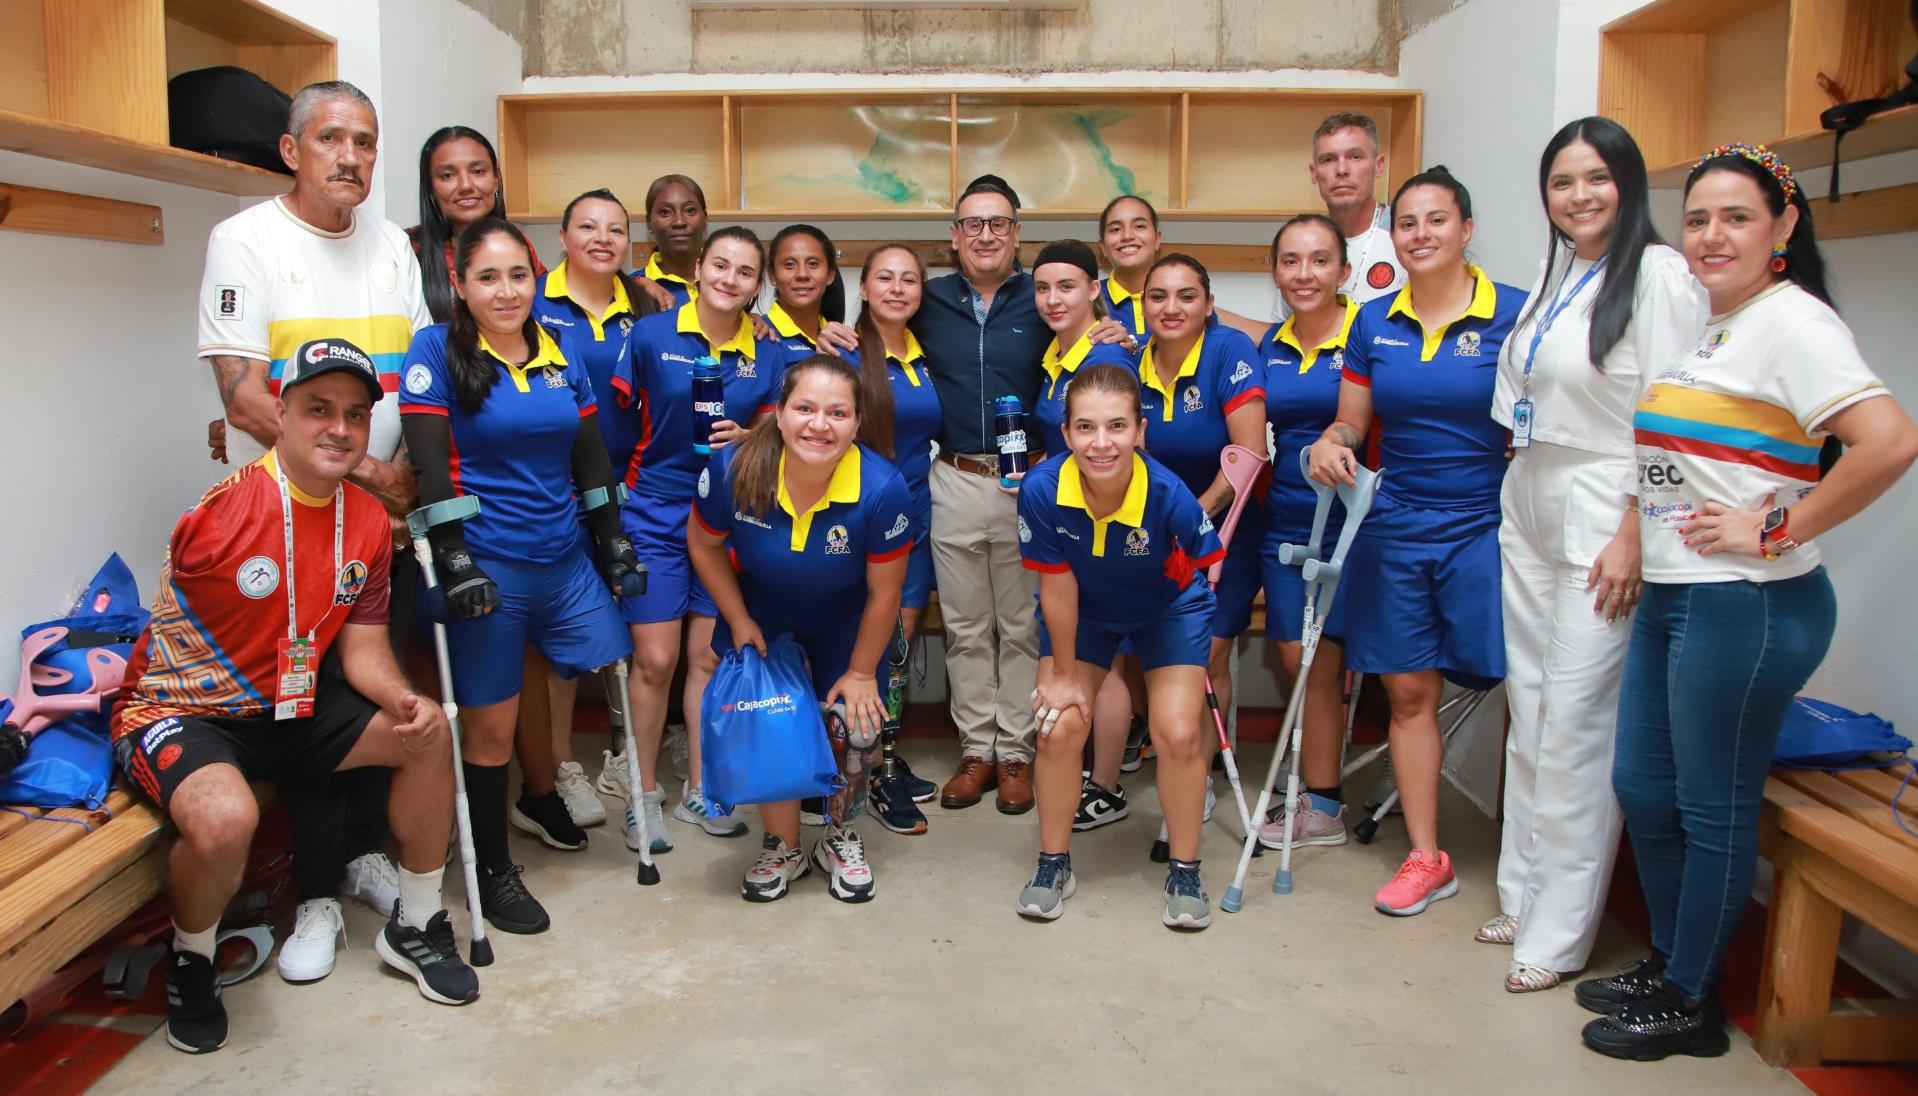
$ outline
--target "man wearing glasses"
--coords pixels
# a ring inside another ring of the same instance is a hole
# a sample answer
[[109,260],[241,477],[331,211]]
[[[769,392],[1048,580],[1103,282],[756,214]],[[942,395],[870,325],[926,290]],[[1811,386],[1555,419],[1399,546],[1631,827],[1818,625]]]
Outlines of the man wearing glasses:
[[[983,174],[960,194],[950,233],[960,272],[928,280],[911,328],[928,359],[943,413],[938,458],[930,473],[932,549],[945,634],[950,712],[962,738],[962,763],[941,794],[942,808],[972,807],[996,784],[998,810],[1012,815],[1028,811],[1034,803],[1030,771],[1035,731],[1029,700],[1036,681],[1038,654],[1034,575],[1021,565],[1014,489],[1000,488],[993,401],[1015,395],[1028,412],[1034,407],[1042,376],[1041,361],[1053,335],[1037,313],[1031,278],[1016,265],[1020,236],[1018,196],[1002,178]],[[1123,326],[1109,322],[1093,332],[1095,341],[1114,341],[1125,335]]]

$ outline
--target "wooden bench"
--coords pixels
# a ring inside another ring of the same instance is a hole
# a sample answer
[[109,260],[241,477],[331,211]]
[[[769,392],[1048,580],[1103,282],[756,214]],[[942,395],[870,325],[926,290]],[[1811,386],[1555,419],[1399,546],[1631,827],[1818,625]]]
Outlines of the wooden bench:
[[[1844,914],[1849,914],[1908,948],[1918,952],[1918,840],[1898,829],[1889,806],[1902,778],[1884,769],[1841,773],[1781,772],[1769,779],[1759,832],[1760,852],[1775,868],[1766,957],[1761,976],[1754,1042],[1765,1062],[1778,1067],[1810,1066],[1826,1061],[1890,1062],[1918,1060],[1918,1001],[1832,999],[1833,975]],[[1918,793],[1908,793],[1900,805],[1905,824],[1918,832]]]

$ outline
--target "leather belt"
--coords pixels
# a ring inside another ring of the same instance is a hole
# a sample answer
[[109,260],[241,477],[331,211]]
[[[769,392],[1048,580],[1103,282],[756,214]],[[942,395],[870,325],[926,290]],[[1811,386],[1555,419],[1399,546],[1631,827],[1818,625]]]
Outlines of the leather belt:
[[938,460],[962,472],[997,480],[999,476],[999,469],[996,455],[988,459],[959,454],[941,448],[937,455]]

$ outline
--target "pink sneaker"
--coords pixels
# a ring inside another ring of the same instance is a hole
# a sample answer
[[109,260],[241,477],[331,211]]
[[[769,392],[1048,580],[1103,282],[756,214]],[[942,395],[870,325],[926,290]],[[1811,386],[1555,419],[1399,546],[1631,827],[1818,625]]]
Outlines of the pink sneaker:
[[[1308,798],[1301,796],[1302,804],[1294,815],[1293,847],[1344,845],[1347,840],[1347,832],[1343,822],[1343,805],[1331,815],[1314,807]],[[1258,838],[1261,845],[1272,850],[1282,850],[1285,818],[1284,806],[1270,813],[1269,820],[1258,828]]]
[[1375,907],[1381,912],[1396,916],[1410,916],[1423,912],[1431,902],[1455,896],[1458,888],[1448,855],[1441,850],[1433,857],[1421,850],[1414,850],[1405,860],[1391,881],[1375,895]]

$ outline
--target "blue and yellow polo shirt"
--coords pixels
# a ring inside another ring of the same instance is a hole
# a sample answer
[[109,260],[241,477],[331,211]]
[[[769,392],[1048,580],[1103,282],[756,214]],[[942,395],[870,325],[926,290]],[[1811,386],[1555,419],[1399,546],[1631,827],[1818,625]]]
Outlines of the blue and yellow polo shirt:
[[[533,304],[533,317],[557,339],[569,338],[569,348],[590,379],[595,400],[610,410],[618,408],[611,381],[616,366],[630,351],[631,337],[639,317],[621,279],[613,279],[613,298],[603,313],[594,316],[568,294],[567,263],[563,261],[540,278]],[[625,475],[639,436],[637,415],[609,413],[600,416],[600,430],[615,476]]]
[[572,472],[572,452],[582,417],[595,413],[596,404],[586,370],[569,360],[547,329],[539,327],[539,346],[523,367],[503,359],[480,335],[478,351],[495,364],[500,376],[476,413],[461,408],[447,362],[447,324],[425,327],[415,336],[404,363],[400,414],[434,414],[448,418],[451,438],[450,470],[455,493],[480,497],[481,513],[463,523],[467,543],[479,554],[544,564],[562,558],[578,544],[577,510]]
[[820,352],[819,338],[825,327],[826,319],[822,316],[819,330],[805,331],[776,299],[768,308],[765,315],[768,326],[772,328],[776,336],[772,341],[778,348],[778,368],[782,374],[786,367]]
[[1124,324],[1134,337],[1142,341],[1149,337],[1144,317],[1142,294],[1133,294],[1108,275],[1101,283],[1101,294],[1104,300],[1108,317],[1115,319]]
[[631,353],[617,366],[611,382],[622,408],[638,407],[638,439],[625,479],[634,493],[627,506],[645,506],[645,499],[680,501],[691,497],[703,459],[693,452],[691,376],[694,359],[707,354],[719,358],[727,417],[743,425],[776,406],[781,378],[777,351],[768,340],[754,340],[750,317],[741,314],[737,330],[726,340],[714,346],[701,330],[695,305],[689,302],[676,310],[646,316],[635,326]]
[[[931,447],[943,423],[938,394],[927,371],[927,362],[917,338],[909,330],[905,332],[906,348],[903,359],[887,352],[888,372],[893,399],[894,463],[904,480],[912,500],[916,539],[928,534],[930,517],[929,472],[932,458]],[[856,368],[860,368],[860,359],[856,356],[847,359]]]
[[664,288],[672,294],[676,304],[682,306],[688,303],[698,295],[697,285],[693,282],[667,272],[660,265],[656,249],[648,258],[646,265],[640,270],[633,272],[635,278],[643,277],[650,280]]
[[1072,379],[1081,367],[1100,364],[1113,364],[1128,368],[1136,367],[1136,358],[1117,343],[1091,343],[1089,330],[1063,352],[1056,337],[1046,351],[1041,363],[1043,374],[1040,391],[1033,413],[1043,451],[1049,454],[1064,453],[1066,449],[1063,435],[1066,397]]
[[768,621],[842,619],[855,629],[866,598],[866,565],[903,559],[912,546],[909,492],[897,469],[872,449],[855,444],[840,458],[824,495],[808,510],[798,510],[785,487],[786,453],[780,455],[777,503],[761,516],[737,508],[731,487],[736,445],[722,448],[698,476],[692,518],[711,535],[725,539],[750,614],[773,634]]
[[1379,490],[1383,497],[1420,508],[1496,510],[1505,469],[1506,431],[1489,415],[1500,352],[1527,297],[1521,289],[1491,281],[1476,265],[1470,268],[1476,286],[1467,312],[1452,322],[1429,330],[1413,309],[1410,284],[1396,294],[1363,304],[1350,330],[1344,353],[1343,379],[1371,389],[1376,421],[1381,430],[1380,465],[1387,472]]
[[1119,508],[1104,517],[1093,515],[1085,495],[1077,463],[1070,454],[1058,453],[1028,472],[1018,495],[1018,525],[1023,566],[1044,573],[1071,573],[1078,583],[1080,617],[1123,627],[1155,620],[1195,587],[1207,591],[1202,572],[1224,556],[1214,528],[1192,491],[1166,466],[1142,453],[1133,455],[1131,478]]
[[1290,528],[1312,520],[1316,506],[1316,491],[1299,470],[1298,451],[1316,442],[1336,417],[1347,340],[1359,311],[1359,304],[1341,296],[1344,317],[1335,333],[1324,342],[1310,348],[1301,346],[1294,329],[1295,316],[1270,327],[1257,343],[1264,356],[1266,407],[1274,438],[1273,476],[1268,501],[1274,528]]
[[1155,364],[1156,340],[1146,343],[1137,366],[1142,388],[1142,410],[1146,423],[1146,450],[1174,471],[1195,495],[1204,492],[1216,478],[1220,465],[1220,451],[1231,442],[1225,418],[1248,400],[1265,398],[1263,360],[1248,336],[1232,328],[1208,326],[1187,354],[1170,386],[1161,381]]

